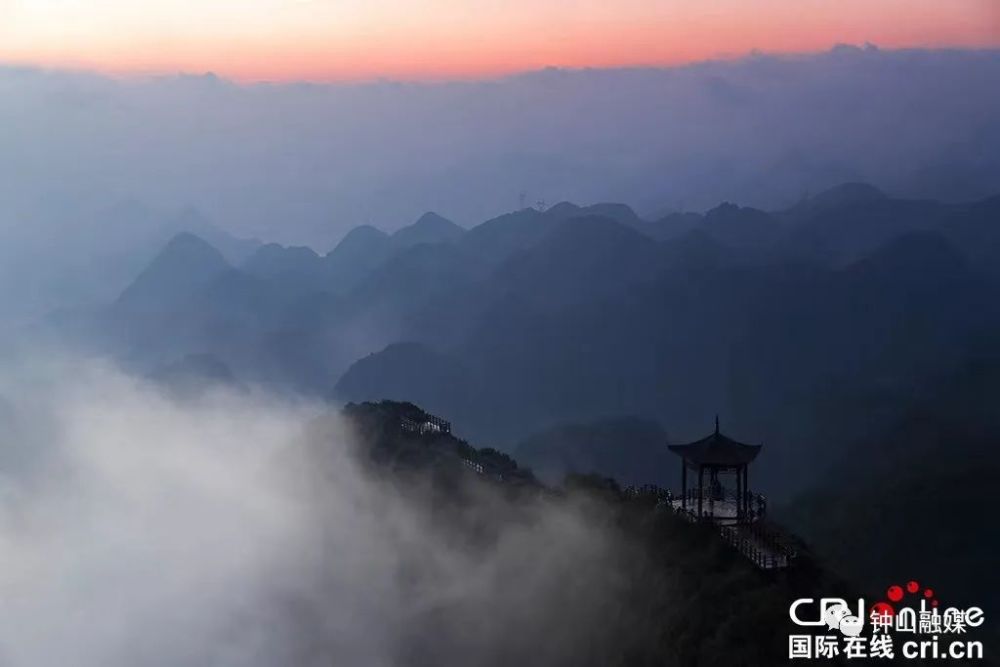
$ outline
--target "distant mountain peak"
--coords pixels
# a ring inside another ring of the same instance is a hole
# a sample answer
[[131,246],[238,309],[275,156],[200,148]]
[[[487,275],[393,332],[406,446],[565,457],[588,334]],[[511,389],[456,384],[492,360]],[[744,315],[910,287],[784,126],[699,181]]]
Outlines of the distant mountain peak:
[[552,231],[545,240],[549,243],[557,242],[561,243],[584,240],[590,242],[620,240],[644,244],[649,241],[647,237],[632,228],[609,216],[594,214],[586,214],[561,221]]
[[318,255],[312,249],[306,246],[285,246],[275,243],[267,243],[258,248],[255,256],[267,257],[270,256],[277,256],[285,253],[289,253],[303,259],[308,258],[314,258]]
[[345,237],[353,235],[360,235],[384,237],[388,237],[389,235],[379,228],[369,224],[362,224],[351,229],[345,236]]
[[336,246],[322,259],[327,287],[335,291],[344,292],[354,287],[365,277],[388,258],[392,251],[391,237],[383,231],[370,225],[361,225],[350,230]]
[[242,265],[242,269],[254,275],[261,277],[273,277],[283,274],[309,273],[318,269],[320,258],[311,248],[303,246],[284,246],[274,243],[269,243],[262,246]]
[[893,287],[905,290],[911,294],[936,294],[951,293],[948,299],[959,303],[966,297],[959,297],[959,290],[969,290],[969,280],[976,281],[975,274],[967,259],[944,235],[937,231],[914,231],[895,238],[875,250],[872,254],[845,267],[845,271],[855,283],[869,288],[875,285],[885,288]]
[[744,210],[739,205],[726,201],[720,202],[720,204],[706,212],[706,216],[719,216],[732,214]]
[[412,226],[425,227],[458,227],[455,223],[437,213],[432,211],[428,211],[423,214]]
[[455,240],[463,234],[466,230],[450,220],[434,212],[426,212],[416,222],[411,225],[401,228],[392,235],[393,243],[400,246],[407,246],[425,243],[434,243],[449,242]]
[[701,228],[707,231],[718,240],[733,247],[762,248],[774,242],[780,234],[781,229],[776,219],[764,211],[751,207],[742,207],[729,202],[724,202],[706,213]]
[[598,279],[596,275],[590,275],[595,268],[609,261],[614,264],[627,258],[631,269],[644,264],[655,245],[651,239],[630,227],[608,217],[595,215],[583,215],[562,220],[535,246],[526,253],[514,257],[507,265],[506,270],[514,272],[522,277],[531,276],[527,284],[542,285],[554,266],[560,267],[560,279],[568,281],[564,286],[570,289],[578,289],[581,284],[575,280],[586,277]]
[[582,211],[588,214],[603,216],[611,218],[622,224],[632,226],[640,222],[639,217],[631,207],[626,204],[613,202],[601,202],[585,207]]
[[563,220],[587,216],[598,216],[608,218],[625,225],[636,226],[640,219],[633,209],[626,204],[613,202],[601,202],[585,206],[580,206],[564,200],[543,212],[546,217],[557,220]]
[[220,252],[212,245],[194,233],[184,231],[176,234],[171,238],[152,263],[181,260],[186,261],[203,261],[207,263],[215,263],[228,267],[227,263]]
[[581,210],[581,207],[568,201],[562,201],[545,210],[545,214],[549,216],[560,217],[572,216]]
[[176,211],[162,223],[163,234],[169,234],[190,233],[210,244],[217,249],[231,264],[240,264],[252,255],[262,243],[256,239],[236,237],[215,225],[196,208],[190,205]]
[[770,215],[763,211],[752,207],[743,207],[727,201],[725,201],[705,213],[705,222],[709,224],[714,224],[727,223],[746,224],[756,222],[771,222]]
[[803,220],[819,216],[825,216],[829,214],[839,215],[842,209],[853,208],[888,200],[888,196],[880,190],[874,186],[863,182],[846,182],[823,191],[815,195],[804,198],[793,206],[785,211],[785,215],[789,215],[794,219]]
[[876,267],[882,272],[900,274],[913,273],[919,275],[931,275],[942,272],[956,272],[964,270],[967,265],[967,261],[958,249],[941,233],[936,231],[914,231],[895,237],[875,250],[871,255],[855,263],[856,268],[871,268]]
[[173,236],[147,267],[140,274],[133,283],[126,288],[118,300],[119,304],[137,304],[148,301],[151,306],[162,305],[162,301],[171,300],[185,295],[231,269],[221,252],[203,239],[189,232],[182,232]]
[[826,190],[808,199],[804,203],[811,208],[820,208],[824,209],[888,199],[886,194],[874,186],[863,182],[848,182]]
[[331,252],[335,251],[343,247],[346,249],[356,245],[364,245],[386,241],[389,239],[389,235],[385,232],[371,225],[366,224],[357,226],[348,231],[337,245]]

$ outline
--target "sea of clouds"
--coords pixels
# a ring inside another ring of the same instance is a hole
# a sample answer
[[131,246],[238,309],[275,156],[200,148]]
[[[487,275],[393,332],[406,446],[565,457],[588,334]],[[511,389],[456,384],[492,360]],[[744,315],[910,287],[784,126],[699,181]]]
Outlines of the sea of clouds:
[[[213,390],[194,396],[178,396],[102,361],[48,356],[6,365],[0,375],[0,665],[7,667],[98,667],[176,665],[299,665],[502,664],[536,658],[552,664],[586,658],[586,646],[598,641],[606,602],[619,593],[614,564],[620,556],[606,524],[574,503],[535,500],[515,506],[478,484],[468,506],[432,511],[422,485],[378,473],[360,457],[350,428],[325,406],[252,390]],[[469,527],[486,524],[486,538]]]

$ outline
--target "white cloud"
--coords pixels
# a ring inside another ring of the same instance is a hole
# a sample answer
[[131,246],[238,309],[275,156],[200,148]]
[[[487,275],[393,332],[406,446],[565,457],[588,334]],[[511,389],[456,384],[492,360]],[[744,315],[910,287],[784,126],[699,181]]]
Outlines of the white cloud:
[[[315,422],[322,409],[260,394],[212,394],[196,401],[177,402],[145,383],[98,362],[26,363],[18,373],[6,368],[0,382],[5,431],[32,443],[31,451],[4,443],[0,506],[0,663],[8,667],[107,667],[135,665],[399,664],[412,650],[443,656],[458,651],[481,664],[495,656],[544,645],[557,654],[573,646],[573,630],[561,626],[567,613],[590,621],[603,607],[580,603],[605,593],[610,583],[601,579],[613,552],[600,530],[567,506],[530,505],[515,519],[509,506],[486,493],[472,517],[458,504],[452,520],[442,522],[422,510],[420,490],[365,474],[349,454],[348,437],[338,419],[329,415]],[[478,545],[458,523],[484,521],[493,535]],[[554,613],[553,604],[574,610]]]

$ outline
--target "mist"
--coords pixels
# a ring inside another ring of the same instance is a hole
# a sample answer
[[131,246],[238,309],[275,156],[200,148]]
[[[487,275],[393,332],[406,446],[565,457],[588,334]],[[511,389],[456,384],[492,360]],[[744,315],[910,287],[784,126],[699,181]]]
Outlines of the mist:
[[595,659],[586,652],[601,643],[598,616],[621,592],[614,574],[619,548],[593,508],[539,500],[513,506],[479,485],[468,490],[490,517],[484,530],[460,507],[431,512],[424,484],[379,475],[364,463],[350,430],[328,407],[255,390],[213,390],[187,398],[170,394],[103,361],[48,356],[5,367],[0,375],[0,600],[0,665],[15,667],[150,665],[508,664],[531,656],[549,664]]
[[[790,599],[831,595],[842,571],[876,591],[907,571],[958,598],[977,596],[995,550],[976,522],[960,522],[933,490],[964,489],[968,506],[985,506],[983,473],[997,468],[994,404],[1000,382],[1000,233],[1000,50],[882,50],[869,44],[798,55],[760,55],[669,68],[541,71],[484,81],[239,84],[209,74],[120,78],[91,73],[0,66],[0,667],[532,664],[775,664],[788,648],[782,632]],[[717,434],[765,446],[745,489],[774,513],[737,516],[748,539],[779,545],[782,560],[762,560],[668,509],[678,461],[663,443],[703,442],[713,417]],[[779,524],[786,500],[815,551]],[[529,468],[546,466],[565,489],[546,488]],[[760,574],[762,565],[788,566],[787,575]],[[942,536],[932,554],[916,538]]]
[[[995,157],[1000,135],[996,120],[1000,96],[993,87],[1000,65],[997,51],[890,51],[842,46],[825,53],[795,56],[760,55],[670,68],[606,70],[547,70],[494,80],[443,83],[291,84],[240,85],[211,75],[112,79],[93,74],[6,68],[0,71],[0,118],[4,125],[3,194],[13,212],[72,219],[130,199],[164,211],[192,205],[232,233],[288,243],[309,243],[322,252],[352,226],[368,222],[392,231],[431,209],[467,225],[516,208],[524,191],[528,201],[622,201],[649,215],[679,206],[698,211],[727,199],[764,208],[794,203],[806,191],[826,188],[847,180],[866,180],[893,193],[950,199],[986,196],[998,172]],[[65,206],[80,207],[75,216],[66,216]]]
[[0,232],[4,237],[1,280],[17,275],[29,289],[4,290],[8,303],[36,315],[59,304],[102,301],[115,294],[165,239],[155,233],[188,209],[228,233],[327,251],[354,225],[369,223],[391,232],[431,209],[467,227],[517,207],[539,203],[621,201],[650,218],[678,209],[704,210],[726,200],[764,208],[788,207],[806,195],[846,181],[867,181],[896,196],[964,200],[988,196],[1000,176],[1000,92],[1000,55],[996,51],[886,50],[841,46],[820,54],[789,56],[756,55],[670,68],[606,70],[546,70],[493,80],[432,83],[296,84],[237,84],[209,74],[116,79],[90,73],[0,67]]

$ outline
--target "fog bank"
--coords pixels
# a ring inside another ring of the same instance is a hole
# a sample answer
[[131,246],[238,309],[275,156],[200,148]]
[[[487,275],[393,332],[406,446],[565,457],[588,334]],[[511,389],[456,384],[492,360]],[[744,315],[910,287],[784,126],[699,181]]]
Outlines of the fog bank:
[[[428,513],[419,489],[370,475],[353,457],[349,430],[321,407],[255,392],[207,394],[196,399],[172,397],[99,361],[63,361],[4,368],[0,380],[0,599],[0,664],[9,667],[165,665],[296,665],[499,664],[547,651],[545,662],[556,663],[581,658],[580,631],[600,633],[595,619],[605,597],[614,594],[614,547],[598,522],[563,504],[540,503],[515,510],[484,491],[480,506]],[[480,511],[496,532],[486,540],[470,540],[462,516]]]

